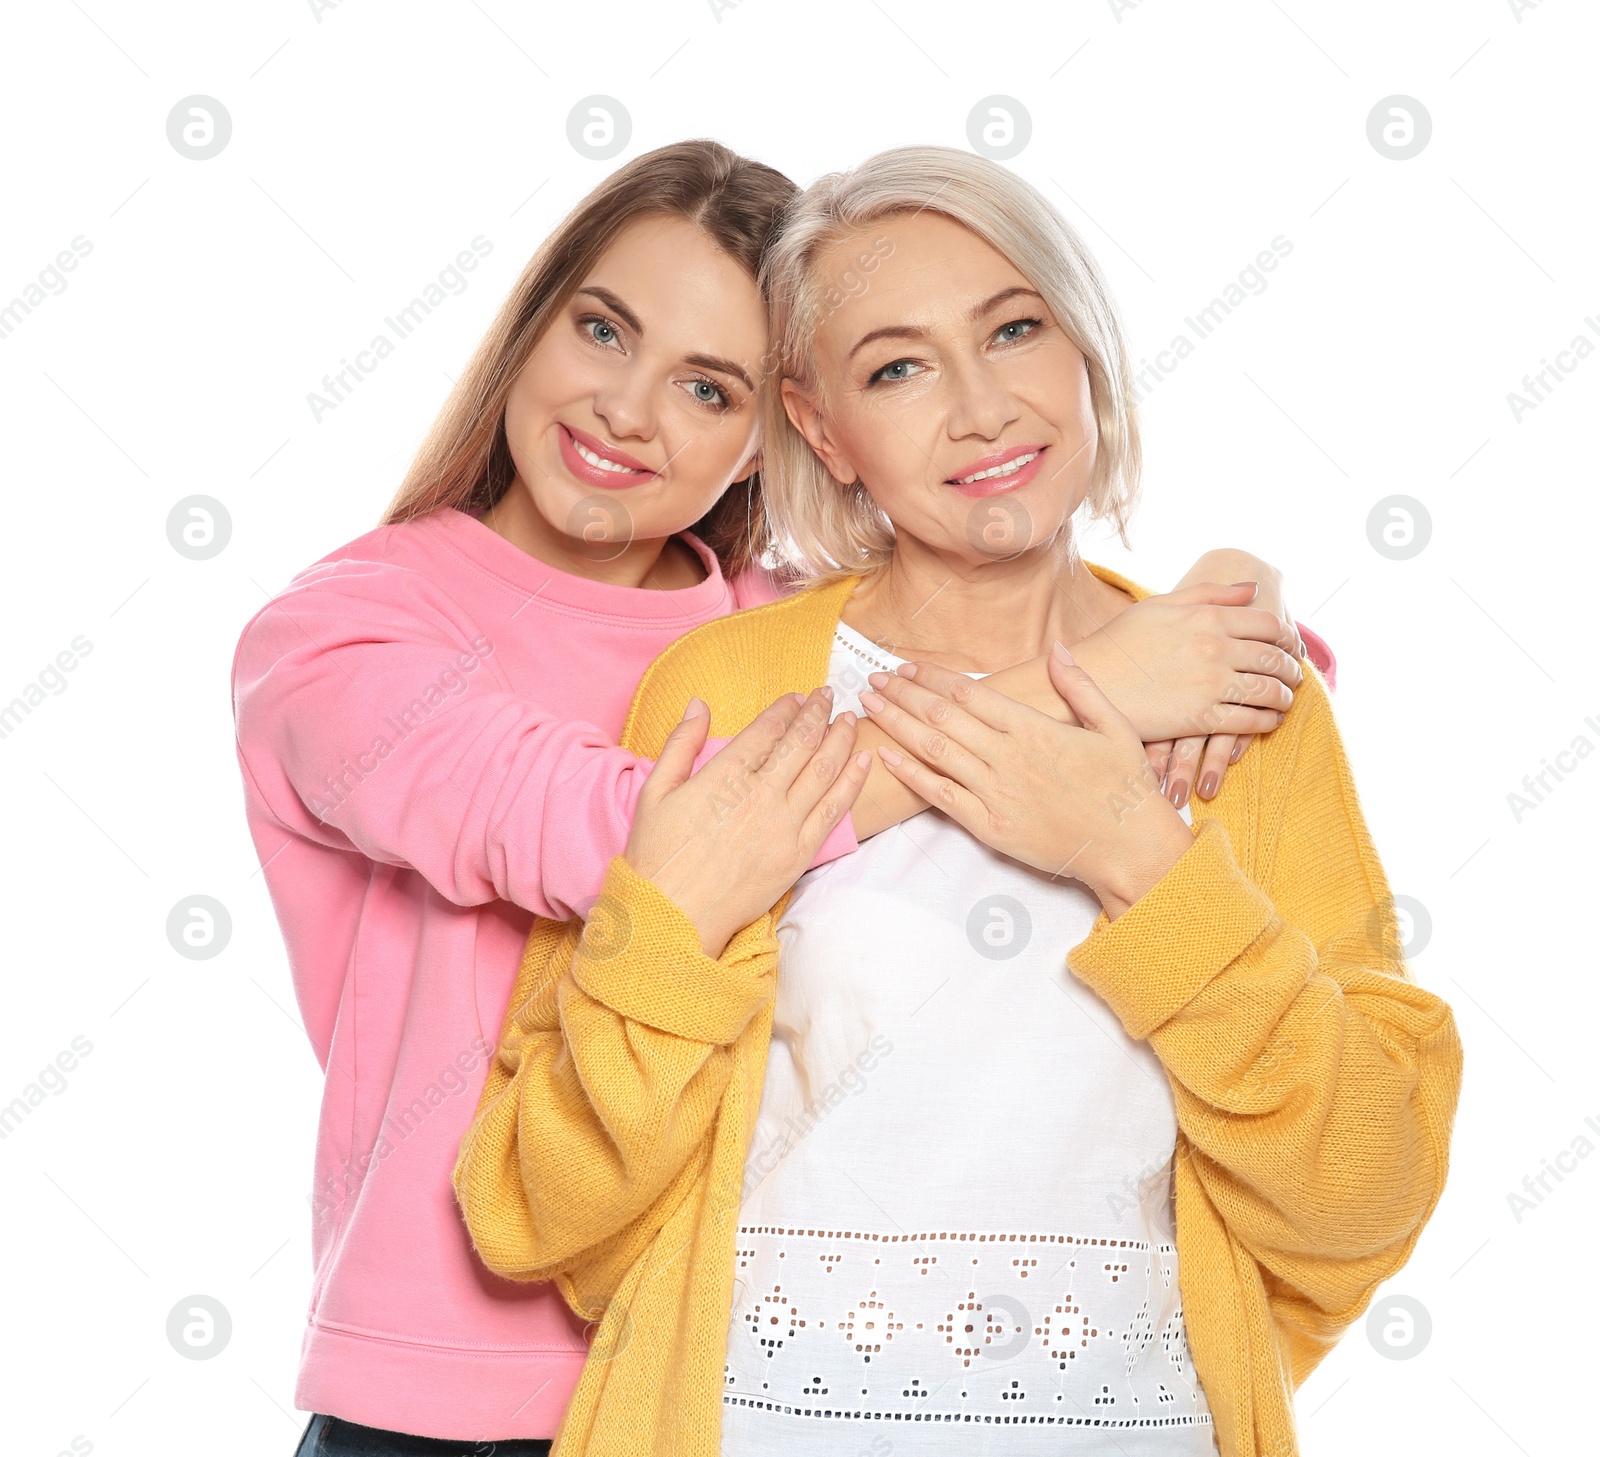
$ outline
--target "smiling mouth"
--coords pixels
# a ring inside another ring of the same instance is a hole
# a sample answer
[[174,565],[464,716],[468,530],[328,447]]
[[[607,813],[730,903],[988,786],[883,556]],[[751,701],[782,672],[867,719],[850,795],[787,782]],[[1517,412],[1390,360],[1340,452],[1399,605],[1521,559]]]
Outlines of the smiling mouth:
[[641,474],[637,470],[606,458],[590,450],[574,438],[572,442],[573,449],[583,460],[592,466],[620,474]]
[[582,437],[575,429],[557,421],[559,450],[567,472],[575,479],[591,487],[606,490],[622,490],[657,479],[659,474],[621,451],[612,454],[608,446],[594,437]]
[[1003,478],[1014,474],[1037,459],[1041,451],[1034,451],[1019,456],[1001,465],[967,476],[953,479],[951,483],[960,486],[968,485],[987,480]]

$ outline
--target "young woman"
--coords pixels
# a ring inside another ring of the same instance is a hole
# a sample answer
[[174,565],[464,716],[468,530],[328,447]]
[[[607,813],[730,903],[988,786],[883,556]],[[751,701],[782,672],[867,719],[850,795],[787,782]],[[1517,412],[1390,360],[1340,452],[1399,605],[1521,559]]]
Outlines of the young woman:
[[[573,1310],[601,1323],[555,1450],[577,1454],[960,1453],[1286,1454],[1296,1450],[1290,1393],[1407,1257],[1442,1189],[1461,1058],[1450,1010],[1406,975],[1388,896],[1319,675],[1307,672],[1282,728],[1242,757],[1217,796],[1181,811],[1159,793],[1135,728],[1059,644],[1137,620],[1146,594],[1072,549],[1078,512],[1122,520],[1136,480],[1137,442],[1122,335],[1095,264],[1043,197],[991,162],[942,149],[904,149],[812,187],[767,260],[783,388],[769,410],[767,487],[777,526],[819,586],[693,632],[660,657],[641,682],[623,744],[660,758],[588,925],[534,927],[499,1052],[454,1177],[468,1225],[488,1265],[512,1278],[555,1280]],[[880,759],[939,810],[809,871],[818,787],[851,775],[851,704],[900,744]],[[1081,723],[1068,726],[973,679],[1052,645],[1051,677]],[[817,295],[846,259],[889,243],[871,288],[817,317]],[[745,754],[744,775],[684,777],[708,728]],[[1027,527],[1018,550],[986,553],[970,522],[1000,503]],[[775,692],[815,689],[795,725],[755,711]]]
[[[683,632],[775,593],[757,559],[768,541],[756,465],[767,316],[755,272],[796,189],[782,175],[709,142],[690,142],[637,158],[586,199],[534,257],[462,378],[380,528],[333,552],[301,575],[244,628],[232,680],[249,821],[289,952],[301,1012],[326,1078],[312,1191],[314,1287],[295,1400],[314,1414],[306,1456],[435,1451],[420,1440],[527,1439],[498,1453],[529,1452],[554,1432],[586,1354],[585,1332],[554,1291],[501,1281],[476,1261],[454,1206],[449,1173],[480,1088],[532,916],[567,918],[588,908],[626,837],[648,762],[615,746],[635,683],[651,659]],[[1099,643],[1102,655],[1130,657],[1128,700],[1154,740],[1188,727],[1271,728],[1278,713],[1226,703],[1287,705],[1284,684],[1251,665],[1252,635],[1294,634],[1273,612],[1239,606],[1250,590],[1193,588],[1154,610],[1138,640]],[[872,824],[836,815],[823,859],[920,806],[879,767]],[[1059,701],[1038,662],[1011,676],[1011,690]],[[1263,598],[1275,593],[1273,575],[1247,560],[1232,575],[1263,576]]]

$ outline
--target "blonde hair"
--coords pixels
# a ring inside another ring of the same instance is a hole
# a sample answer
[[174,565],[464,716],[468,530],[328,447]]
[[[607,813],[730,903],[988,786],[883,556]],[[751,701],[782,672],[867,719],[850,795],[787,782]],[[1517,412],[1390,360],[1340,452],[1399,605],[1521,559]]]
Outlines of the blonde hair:
[[[714,140],[692,140],[659,148],[627,163],[593,190],[543,243],[524,270],[440,412],[381,523],[405,522],[449,506],[476,514],[497,504],[516,476],[503,423],[507,396],[530,354],[604,252],[625,227],[642,216],[676,215],[697,226],[756,280],[764,254],[799,188],[779,171],[739,155]],[[770,545],[760,472],[730,488],[692,529],[717,555],[730,578],[758,560]]]
[[[923,146],[886,150],[849,171],[824,175],[797,198],[762,267],[762,286],[769,299],[775,371],[822,401],[813,345],[815,330],[847,297],[870,286],[867,268],[847,267],[837,281],[817,278],[817,263],[828,246],[892,217],[931,211],[958,223],[1001,253],[1028,278],[1085,358],[1098,437],[1095,465],[1083,508],[1091,519],[1110,519],[1123,539],[1140,477],[1141,453],[1129,354],[1122,324],[1100,269],[1080,237],[1035,187],[992,161],[953,149]],[[776,386],[765,398],[764,464],[766,505],[789,575],[807,583],[872,571],[886,564],[893,551],[894,527],[863,490],[840,487],[789,419]]]

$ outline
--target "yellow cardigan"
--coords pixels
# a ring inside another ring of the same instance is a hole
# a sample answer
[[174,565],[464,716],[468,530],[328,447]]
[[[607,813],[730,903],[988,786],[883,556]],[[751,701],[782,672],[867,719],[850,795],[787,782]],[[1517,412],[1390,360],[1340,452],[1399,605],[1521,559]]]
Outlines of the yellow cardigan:
[[[1449,1007],[1408,977],[1387,883],[1369,837],[1323,683],[1310,666],[1282,727],[1251,745],[1212,802],[1193,801],[1194,845],[1135,906],[1062,954],[1136,1039],[1147,1039],[1167,1070],[1179,1120],[1174,1177],[1181,1291],[1192,1355],[1225,1457],[1290,1457],[1296,1450],[1291,1394],[1410,1253],[1442,1190],[1461,1070],[1461,1049]],[[566,1457],[716,1457],[743,1169],[763,1086],[778,969],[777,922],[788,896],[710,960],[682,912],[618,856],[587,925],[538,921],[530,936],[496,1060],[454,1173],[456,1193],[477,1249],[490,1269],[517,1280],[555,1280],[572,1310],[600,1324],[554,1450]],[[641,680],[621,742],[654,757],[693,693],[710,704],[712,734],[733,735],[780,694],[824,683],[835,625],[858,579],[846,579],[705,625],[665,650]],[[1141,590],[1096,567],[1098,575],[1138,597]]]

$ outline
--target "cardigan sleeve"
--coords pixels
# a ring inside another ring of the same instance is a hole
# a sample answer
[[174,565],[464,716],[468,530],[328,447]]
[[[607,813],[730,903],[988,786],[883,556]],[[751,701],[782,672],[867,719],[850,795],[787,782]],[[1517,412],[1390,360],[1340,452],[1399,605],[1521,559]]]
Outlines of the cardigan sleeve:
[[476,1247],[490,1270],[515,1280],[555,1280],[573,1309],[593,1319],[703,1169],[725,1091],[736,1070],[734,1044],[774,992],[778,942],[768,915],[737,934],[719,960],[705,956],[695,929],[674,903],[618,856],[608,870],[603,890],[580,937],[575,924],[541,923],[530,938],[495,1061],[453,1173],[457,1198]]
[[1303,1379],[1339,1332],[1362,1312],[1376,1287],[1404,1263],[1442,1191],[1461,1073],[1461,1047],[1449,1006],[1412,980],[1404,963],[1391,895],[1368,834],[1323,684],[1308,674],[1279,733],[1259,745],[1255,772],[1225,783],[1223,792],[1254,797],[1254,812],[1233,817],[1241,844],[1230,841],[1221,800],[1181,859],[1156,886],[1114,922],[1105,919],[1068,957],[1071,970],[1105,999],[1131,1036],[1149,1040],[1173,1086],[1180,1131],[1178,1150],[1223,1222],[1231,1241],[1258,1264],[1295,1379]]

